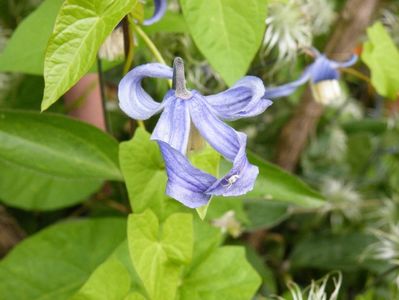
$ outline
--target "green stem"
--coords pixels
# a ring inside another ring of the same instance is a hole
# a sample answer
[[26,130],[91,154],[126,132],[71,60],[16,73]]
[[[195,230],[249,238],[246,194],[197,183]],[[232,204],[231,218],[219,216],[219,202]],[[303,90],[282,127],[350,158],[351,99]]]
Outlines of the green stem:
[[[125,52],[126,58],[125,63],[123,69],[123,75],[127,74],[133,64],[134,54],[134,53],[133,30],[135,26],[133,21],[131,15],[129,15],[124,18],[123,23],[124,42],[125,46]],[[143,121],[141,120],[137,120],[137,122],[138,126],[144,129],[145,129],[145,125]]]
[[123,75],[127,74],[131,67],[133,63],[134,55],[134,44],[133,40],[132,27],[130,22],[126,20],[126,24],[124,30],[124,40],[126,47],[125,46],[126,58],[125,63],[123,69]]
[[110,117],[107,110],[106,105],[105,87],[104,80],[103,72],[102,63],[101,59],[97,56],[97,68],[99,80],[100,92],[103,109],[103,114],[105,122],[106,131],[110,133],[111,135],[113,134],[111,126]]
[[[161,54],[155,45],[148,36],[140,27],[135,24],[133,19],[131,15],[128,16],[129,22],[129,27],[131,31],[135,31],[143,40],[146,45],[158,62],[159,62],[166,65],[166,63]],[[145,128],[144,122],[140,120],[136,121],[138,122],[139,127]],[[129,59],[129,55],[128,55],[126,63],[128,63]],[[170,86],[171,85],[171,81],[169,81]]]
[[146,45],[154,56],[158,62],[159,62],[166,65],[166,63],[161,54],[155,45],[148,36],[139,26],[133,25],[132,27],[143,40]]
[[[136,26],[133,22],[133,28],[137,33],[143,40],[146,45],[152,53],[154,57],[155,57],[157,61],[165,65],[167,65],[161,54],[158,49],[145,32],[138,26]],[[172,86],[172,80],[168,80],[168,83],[171,88]]]

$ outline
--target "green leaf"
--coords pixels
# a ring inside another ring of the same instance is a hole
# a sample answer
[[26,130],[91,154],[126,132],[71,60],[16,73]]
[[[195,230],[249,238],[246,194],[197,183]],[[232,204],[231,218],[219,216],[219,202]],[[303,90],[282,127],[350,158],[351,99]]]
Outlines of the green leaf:
[[379,135],[387,131],[388,127],[388,122],[384,120],[380,120],[374,119],[368,118],[370,119],[352,120],[341,125],[347,134],[353,134],[365,132],[374,134]]
[[128,271],[120,261],[115,257],[113,256],[97,268],[90,278],[84,285],[77,294],[76,294],[69,300],[120,300],[125,298],[129,292],[131,279]]
[[[251,163],[259,167],[259,174],[254,189],[242,197],[246,199],[263,200],[271,200],[282,201],[305,207],[314,207],[322,205],[324,200],[324,197],[312,189],[310,187],[297,177],[285,171],[277,166],[263,160],[256,155],[248,151],[248,158]],[[226,173],[229,167],[227,163],[221,164],[222,168],[222,174]]]
[[[9,85],[8,91],[5,96],[0,102],[0,108],[15,109],[33,110],[37,111],[40,110],[40,101],[43,95],[44,83],[43,77],[39,76],[31,75],[24,76],[19,76],[20,79],[15,81]],[[57,106],[63,111],[64,109],[63,104],[58,105],[53,107],[54,111],[57,111]]]
[[265,258],[259,255],[252,247],[248,246],[246,248],[247,258],[255,270],[261,275],[262,279],[262,283],[261,291],[262,295],[266,295],[269,296],[273,294],[277,294],[277,285],[275,277],[271,268],[265,263]]
[[204,260],[214,251],[222,244],[222,237],[220,229],[212,226],[206,222],[202,221],[197,218],[194,218],[193,226],[194,232],[194,244],[193,249],[194,249],[192,261],[188,269],[194,268]]
[[97,52],[102,43],[122,19],[126,15],[133,10],[137,0],[116,0],[112,1],[96,0],[66,0],[62,6],[55,23],[54,31],[50,39],[46,53],[44,67],[45,89],[42,104],[42,110],[46,109],[55,102],[70,88],[88,71],[95,61]]
[[296,244],[290,260],[293,268],[317,268],[325,270],[339,270],[352,271],[361,267],[362,263],[361,256],[369,245],[373,243],[374,240],[372,236],[358,232],[347,234],[346,235],[318,234],[305,239]]
[[141,128],[137,128],[134,137],[129,141],[121,143],[119,149],[119,157],[121,168],[126,184],[129,196],[131,206],[136,214],[143,212],[147,209],[150,209],[162,220],[172,211],[184,209],[177,201],[170,198],[165,195],[165,189],[167,178],[162,157],[160,151],[156,142],[150,140],[150,134]]
[[132,208],[135,213],[140,213],[149,208],[155,212],[159,216],[163,214],[163,202],[166,198],[164,189],[167,179],[163,161],[156,142],[150,140],[150,134],[140,127],[135,132],[134,137],[129,141],[120,143],[119,150],[119,159],[122,171],[128,191],[130,203]]
[[290,214],[289,211],[289,206],[287,203],[275,201],[260,201],[252,199],[247,199],[245,202],[245,207],[246,211],[250,224],[246,226],[248,230],[254,230],[267,229],[276,225],[288,218]]
[[180,289],[180,300],[198,300],[202,299],[213,300],[225,299],[234,300],[251,299],[260,285],[261,281],[259,275],[255,272],[250,264],[246,261],[245,254],[245,249],[241,247],[228,246],[219,248],[214,251],[204,260],[200,264],[189,270],[187,276],[183,279],[183,283]]
[[57,14],[62,4],[63,0],[46,0],[31,14],[27,18],[22,21],[13,34],[6,47],[0,55],[0,71],[9,72],[19,72],[38,75],[43,74],[44,57],[48,41],[51,35]]
[[215,197],[210,206],[210,209],[208,210],[207,219],[210,221],[221,217],[229,211],[234,211],[236,219],[243,223],[249,223],[248,217],[244,209],[244,201],[243,197]]
[[347,144],[348,145],[347,158],[347,162],[351,168],[352,174],[359,177],[359,174],[363,174],[367,167],[370,163],[370,158],[373,156],[374,148],[371,135],[365,132],[354,134],[349,137]]
[[94,271],[85,283],[75,295],[70,300],[82,300],[113,299],[117,300],[122,299],[145,299],[142,295],[146,293],[137,274],[132,265],[129,255],[127,239],[125,239],[108,258],[100,265]]
[[23,241],[14,248],[4,260],[0,262],[0,294],[2,300],[18,300],[55,299],[59,300],[68,299],[81,287],[95,269],[115,250],[115,246],[120,244],[125,238],[125,229],[126,223],[123,219],[111,218],[89,220],[74,220],[54,225]]
[[192,215],[179,213],[171,215],[161,226],[155,214],[149,210],[143,213],[130,215],[128,223],[128,239],[130,255],[134,266],[142,281],[151,300],[152,299],[175,299],[178,286],[183,265],[187,264],[192,260],[193,242],[193,234]]
[[376,22],[375,24],[367,29],[368,40],[365,44],[361,58],[371,70],[371,80],[373,85],[379,94],[393,100],[397,99],[399,91],[399,51],[388,33],[380,22]]
[[133,292],[129,294],[124,300],[146,300],[146,298],[144,298],[144,296],[139,293],[135,292]]
[[117,180],[122,180],[118,165],[117,156],[118,147],[115,140],[95,127],[63,116],[52,114],[42,114],[30,112],[2,110],[0,114],[0,198],[9,205],[27,209],[53,209],[67,206],[79,202],[96,190],[104,179]]
[[187,33],[187,25],[184,18],[181,14],[175,13],[176,12],[167,11],[160,21],[155,23],[150,26],[146,26],[143,28],[146,32],[151,34],[160,32],[175,33]]
[[265,28],[265,21],[267,13],[267,0],[249,0],[245,1],[239,0],[180,0],[184,16],[190,32],[197,46],[210,63],[228,84],[231,85],[245,74],[262,41]]

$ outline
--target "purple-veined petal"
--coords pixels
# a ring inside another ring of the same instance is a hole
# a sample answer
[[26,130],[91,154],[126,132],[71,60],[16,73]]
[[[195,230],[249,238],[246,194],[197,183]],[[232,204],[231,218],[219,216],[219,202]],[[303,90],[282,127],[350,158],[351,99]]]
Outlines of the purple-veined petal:
[[182,99],[176,98],[173,90],[171,89],[165,97],[164,104],[164,109],[156,126],[152,134],[151,139],[161,141],[166,143],[184,155],[186,153],[190,130],[190,116],[187,101]]
[[233,196],[237,196],[242,195],[252,190],[259,172],[259,168],[251,164],[250,164],[246,156],[246,135],[242,133],[237,132],[240,144],[240,148],[238,154],[234,160],[232,169],[225,176],[214,183],[206,192],[213,195]]
[[240,147],[236,131],[232,128],[217,118],[204,97],[196,91],[192,91],[194,96],[189,100],[190,115],[193,123],[200,133],[211,146],[228,160],[232,162],[237,154]]
[[163,107],[163,103],[156,102],[152,98],[141,86],[141,82],[145,77],[162,78],[172,78],[173,74],[172,68],[158,63],[151,63],[136,67],[128,73],[125,76],[120,82],[118,90],[119,106],[128,116],[134,119],[143,120],[150,118],[153,115],[159,112]]
[[211,146],[228,160],[233,162],[233,167],[224,177],[213,184],[207,191],[208,194],[217,195],[240,195],[244,194],[253,188],[258,172],[258,168],[250,164],[247,159],[245,151],[246,147],[246,135],[236,131],[221,121],[215,116],[205,98],[197,92],[193,91],[193,96],[189,101],[190,113],[193,123],[200,133]]
[[211,175],[204,172],[192,166],[186,157],[167,143],[160,141],[158,141],[165,163],[168,179],[166,190],[166,194],[191,208],[196,208],[207,204],[211,197],[211,195],[204,193],[217,179]]
[[352,57],[346,61],[345,62],[331,61],[331,64],[333,68],[345,68],[349,67],[353,65],[357,62],[358,58],[358,56],[356,55],[352,55]]
[[295,92],[296,89],[300,86],[304,84],[309,80],[310,76],[310,67],[303,72],[303,73],[300,77],[300,78],[292,82],[279,86],[274,87],[266,88],[264,97],[268,99],[273,99],[290,95]]
[[338,79],[339,77],[339,73],[333,65],[331,60],[329,60],[325,55],[321,55],[316,58],[316,59],[314,63],[310,66],[311,78],[311,79],[313,83],[317,83],[324,80],[331,80]]
[[161,19],[164,15],[166,13],[167,7],[167,0],[154,0],[154,5],[155,7],[153,15],[150,19],[147,19],[143,21],[143,24],[147,26],[155,23]]
[[254,76],[246,76],[240,80],[231,88],[223,92],[205,97],[208,102],[218,117],[225,120],[234,120],[246,117],[250,117],[258,115],[264,112],[272,103],[270,100],[263,98],[265,90],[262,80]]

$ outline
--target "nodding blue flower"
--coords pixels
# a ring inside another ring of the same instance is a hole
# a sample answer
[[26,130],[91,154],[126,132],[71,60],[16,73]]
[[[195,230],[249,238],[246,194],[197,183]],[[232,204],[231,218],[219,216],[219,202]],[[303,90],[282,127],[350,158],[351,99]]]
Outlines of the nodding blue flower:
[[[247,136],[243,133],[236,131],[221,120],[231,120],[258,115],[271,105],[271,101],[263,98],[265,90],[263,83],[259,78],[251,76],[244,77],[228,90],[211,96],[204,96],[194,90],[190,91],[185,88],[184,64],[182,58],[175,58],[173,68],[157,63],[152,63],[139,66],[130,71],[120,82],[118,94],[121,109],[132,118],[144,120],[163,110],[158,122],[150,138],[158,142],[165,162],[168,179],[166,191],[168,195],[189,207],[196,208],[205,205],[213,195],[234,196],[244,194],[252,189],[258,174],[258,168],[250,164],[246,155],[246,144]],[[233,164],[229,172],[219,179],[192,166],[186,155],[190,137],[190,132],[193,128],[197,130],[204,139],[217,151]],[[146,77],[173,79],[173,87],[166,94],[162,102],[155,102],[141,86],[141,80]]]
[[157,22],[163,17],[166,12],[167,8],[167,0],[154,0],[155,9],[152,17],[143,21],[143,24],[147,26],[150,25],[151,25]]
[[300,78],[290,83],[275,87],[267,88],[266,87],[265,98],[269,99],[273,99],[290,95],[300,86],[310,81],[315,100],[324,103],[331,101],[340,94],[340,89],[338,81],[339,77],[339,68],[345,68],[354,65],[358,59],[357,55],[353,55],[350,59],[344,62],[339,62],[328,59],[325,55],[320,53],[317,49],[311,48],[310,50],[315,58],[314,62],[309,66],[305,70],[300,77]]

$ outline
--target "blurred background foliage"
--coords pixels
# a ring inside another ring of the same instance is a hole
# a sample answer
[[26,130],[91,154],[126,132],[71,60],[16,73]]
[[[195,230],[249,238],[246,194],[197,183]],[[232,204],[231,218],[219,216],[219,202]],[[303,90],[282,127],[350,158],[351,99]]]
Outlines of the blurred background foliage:
[[[363,77],[353,73],[344,73],[340,85],[344,92],[344,98],[327,106],[300,159],[295,174],[325,197],[326,201],[321,207],[309,208],[297,206],[288,201],[280,202],[263,195],[263,201],[252,195],[236,199],[218,199],[213,202],[207,217],[207,222],[221,228],[225,236],[225,244],[239,244],[248,247],[248,258],[262,277],[263,283],[256,299],[263,299],[275,293],[290,299],[286,282],[293,281],[303,288],[328,273],[339,270],[342,274],[339,299],[399,299],[399,145],[398,98],[390,102],[376,93],[370,82],[370,73],[365,64],[360,61],[354,68]],[[264,40],[247,73],[261,77],[267,86],[274,86],[296,79],[311,60],[303,51],[303,47],[313,46],[323,50],[345,1],[313,0],[270,1]],[[181,56],[186,62],[188,86],[209,94],[226,89],[226,84],[221,75],[210,66],[192,39],[178,1],[169,1],[167,14],[160,22],[144,29],[167,62],[171,62],[175,56]],[[128,204],[125,188],[116,182],[107,183],[101,190],[98,183],[94,182],[83,203],[46,212],[18,207],[7,202],[3,202],[8,212],[20,226],[25,235],[32,235],[61,219],[79,216],[117,216],[126,214]],[[277,149],[277,141],[283,127],[292,115],[304,90],[301,88],[291,96],[277,100],[267,112],[253,119],[234,122],[233,126],[249,135],[249,149],[265,160],[273,162]],[[20,109],[39,112],[44,86],[43,76],[34,72],[0,73],[0,109]],[[129,139],[136,126],[117,107],[117,86],[122,74],[123,63],[104,71],[104,86],[107,100],[106,107],[113,135],[119,140]],[[1,0],[0,5],[0,52],[5,46],[22,21],[40,5],[41,0]],[[376,20],[382,23],[397,47],[399,47],[399,2],[383,0],[370,25]],[[134,66],[154,60],[139,36],[135,36]],[[144,82],[146,89],[157,99],[161,99],[168,88],[167,82],[149,80]],[[69,108],[59,101],[49,110],[67,115]],[[332,292],[335,286],[331,280],[318,282],[317,287]],[[157,120],[153,118],[145,124],[150,132]],[[152,4],[147,2],[144,14],[151,14]],[[369,40],[365,33],[359,43]],[[312,195],[307,189],[303,194]]]

